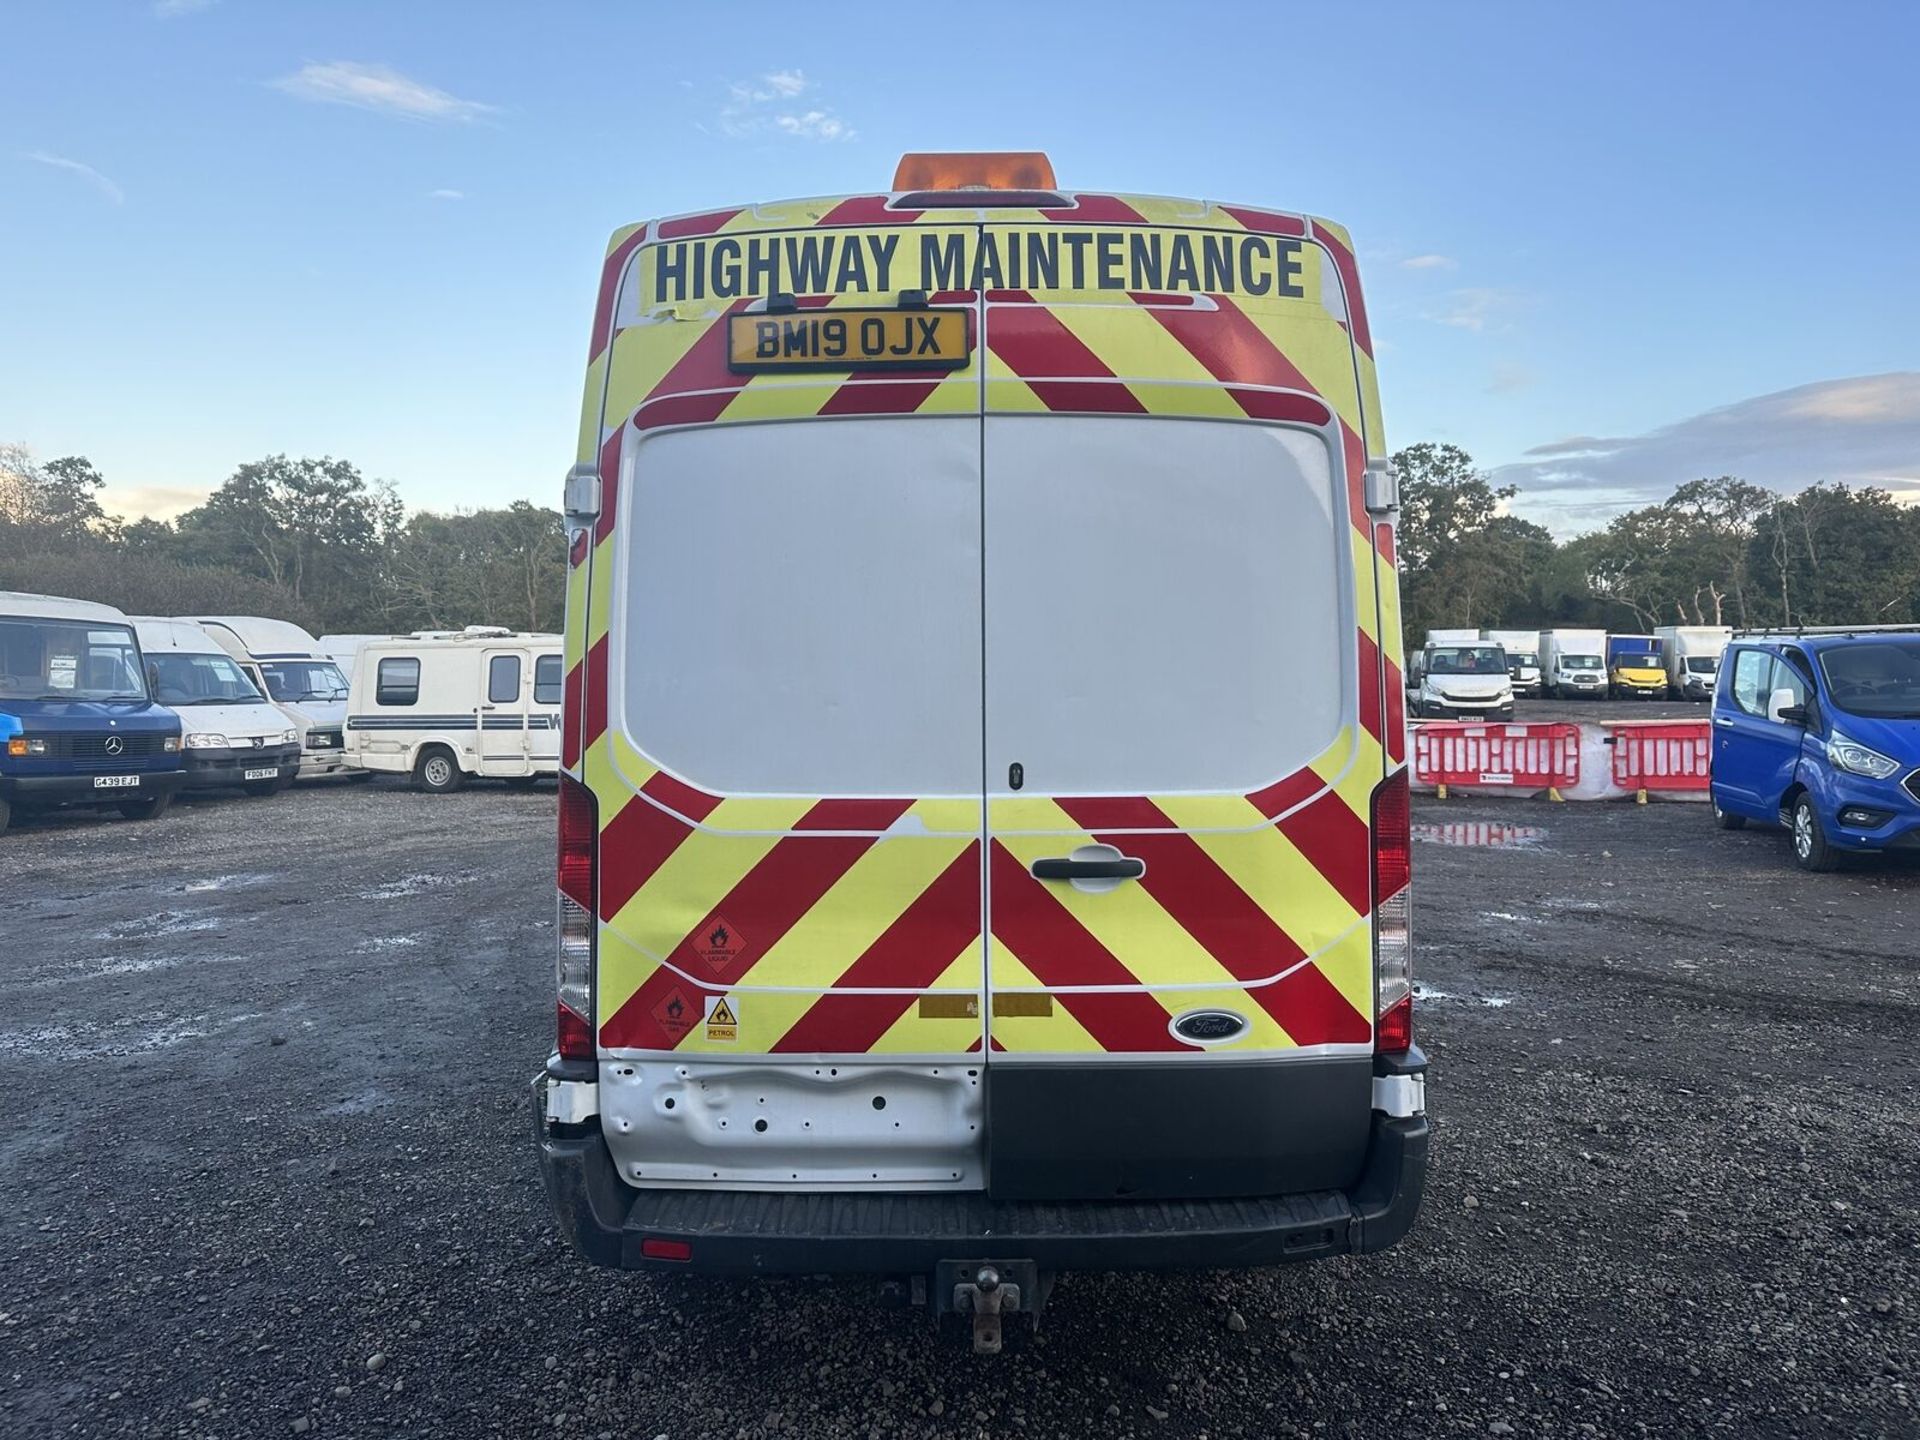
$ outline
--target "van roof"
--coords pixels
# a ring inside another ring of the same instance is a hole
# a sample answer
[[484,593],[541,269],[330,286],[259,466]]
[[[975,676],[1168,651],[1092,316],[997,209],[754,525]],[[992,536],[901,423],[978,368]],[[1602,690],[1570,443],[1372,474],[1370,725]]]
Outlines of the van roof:
[[230,615],[203,615],[186,618],[199,625],[221,627],[232,633],[252,656],[258,657],[319,655],[319,647],[314,637],[296,623],[265,617]]
[[506,644],[533,645],[551,644],[556,646],[564,644],[563,635],[540,632],[487,631],[483,633],[434,633],[375,637],[363,641],[362,649],[386,648],[417,649],[437,647],[457,648]]
[[163,650],[199,654],[226,654],[225,650],[205,628],[191,621],[159,616],[132,616],[131,620],[142,649],[150,651]]
[[50,619],[73,619],[126,621],[127,617],[118,608],[101,603],[33,593],[0,590],[0,616],[6,615]]

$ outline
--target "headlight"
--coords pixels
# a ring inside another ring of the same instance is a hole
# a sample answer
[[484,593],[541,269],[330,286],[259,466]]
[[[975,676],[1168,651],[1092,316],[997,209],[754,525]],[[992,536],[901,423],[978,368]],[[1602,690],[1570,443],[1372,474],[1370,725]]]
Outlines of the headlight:
[[16,736],[7,742],[7,753],[12,757],[46,755],[46,742],[42,739],[30,739]]
[[221,749],[230,748],[228,737],[221,733],[202,732],[186,734],[183,742],[186,749]]
[[1887,779],[1900,769],[1900,763],[1843,735],[1835,734],[1827,743],[1826,752],[1830,761],[1840,769],[1853,774],[1876,779]]
[[163,738],[163,753],[177,753],[181,748],[181,739],[177,736],[168,736]]
[[298,740],[297,730],[289,728],[282,732],[280,739],[282,744],[289,744],[294,743]]

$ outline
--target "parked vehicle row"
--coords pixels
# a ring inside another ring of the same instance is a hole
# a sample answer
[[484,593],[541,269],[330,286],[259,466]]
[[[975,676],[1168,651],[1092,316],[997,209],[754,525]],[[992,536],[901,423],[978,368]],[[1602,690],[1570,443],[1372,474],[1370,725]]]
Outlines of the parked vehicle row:
[[[1686,699],[1705,701],[1712,695],[1720,657],[1732,634],[1731,628],[1716,626],[1659,627],[1651,634],[1627,634],[1587,628],[1561,628],[1538,631],[1483,629],[1430,629],[1423,648],[1410,652],[1405,682],[1411,711],[1429,718],[1511,718],[1513,697]],[[1483,678],[1493,673],[1483,652],[1488,645],[1500,651],[1499,668],[1508,681],[1505,689]]]
[[449,792],[477,775],[525,785],[558,772],[563,667],[560,638],[487,627],[401,636],[341,637],[353,682],[319,641],[289,622],[247,616],[131,617],[108,605],[56,597],[0,591],[0,831],[16,812],[74,807],[112,808],[133,819],[156,819],[181,790],[235,789],[256,797],[279,793],[299,778],[367,779],[379,772],[407,775],[423,790]]

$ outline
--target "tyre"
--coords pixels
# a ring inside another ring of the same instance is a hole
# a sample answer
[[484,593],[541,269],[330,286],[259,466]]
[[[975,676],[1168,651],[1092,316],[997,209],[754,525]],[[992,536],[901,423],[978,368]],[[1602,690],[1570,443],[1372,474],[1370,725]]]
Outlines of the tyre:
[[129,820],[146,821],[157,819],[165,815],[169,809],[173,798],[171,792],[117,802],[116,808],[122,816]]
[[1828,843],[1822,822],[1809,795],[1801,794],[1794,803],[1791,819],[1791,835],[1795,858],[1802,868],[1816,873],[1832,871],[1839,865],[1839,855]]
[[4,832],[10,824],[12,809],[11,805],[4,799],[0,799],[0,832]]
[[1720,829],[1730,831],[1742,830],[1747,824],[1747,817],[1724,811],[1715,803],[1713,807],[1713,816],[1716,826]]
[[414,778],[416,786],[430,793],[451,793],[463,788],[466,778],[451,751],[440,745],[424,750],[416,763]]

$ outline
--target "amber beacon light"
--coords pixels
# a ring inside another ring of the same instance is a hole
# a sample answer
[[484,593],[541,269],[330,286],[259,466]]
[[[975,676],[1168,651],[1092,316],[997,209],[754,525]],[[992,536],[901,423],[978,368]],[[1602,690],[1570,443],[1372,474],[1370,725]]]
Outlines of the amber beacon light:
[[909,191],[981,189],[1000,191],[1026,190],[1053,191],[1057,186],[1051,161],[1043,152],[980,152],[910,153],[903,156],[897,167],[892,188],[897,192]]

